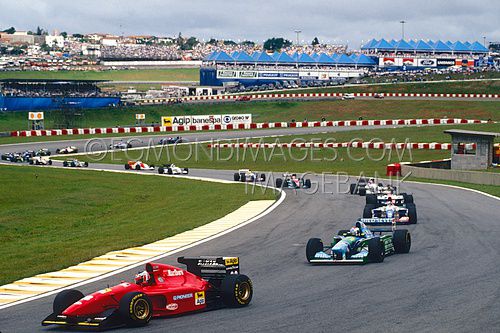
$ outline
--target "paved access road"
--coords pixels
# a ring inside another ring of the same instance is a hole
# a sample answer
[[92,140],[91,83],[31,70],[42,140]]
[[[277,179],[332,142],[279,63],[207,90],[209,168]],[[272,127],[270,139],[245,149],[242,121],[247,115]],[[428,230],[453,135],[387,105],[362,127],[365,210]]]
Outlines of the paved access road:
[[[335,331],[370,332],[460,332],[497,331],[500,324],[500,287],[499,274],[500,225],[498,221],[499,201],[473,192],[434,185],[400,184],[401,190],[414,193],[419,217],[419,225],[409,226],[413,240],[410,254],[390,256],[383,263],[360,266],[311,266],[305,260],[305,245],[309,237],[321,236],[326,242],[340,229],[349,228],[362,212],[364,197],[337,193],[335,184],[326,186],[326,190],[315,193],[287,190],[287,198],[278,208],[263,218],[236,231],[186,251],[177,255],[223,255],[240,256],[242,272],[252,278],[255,290],[254,299],[249,307],[241,309],[227,309],[173,318],[152,320],[149,326],[138,329],[120,329],[119,332],[217,332],[226,331],[249,332],[330,332]],[[0,329],[1,333],[60,331],[41,327],[39,322],[51,311],[54,295],[34,301],[0,310]],[[133,278],[138,268],[79,288],[86,293]],[[191,170],[190,175],[232,179],[233,171]],[[90,165],[95,167],[122,170],[122,166]],[[176,257],[167,257],[162,262],[176,264]],[[315,183],[320,177],[310,177]],[[199,203],[204,207],[211,203]]]

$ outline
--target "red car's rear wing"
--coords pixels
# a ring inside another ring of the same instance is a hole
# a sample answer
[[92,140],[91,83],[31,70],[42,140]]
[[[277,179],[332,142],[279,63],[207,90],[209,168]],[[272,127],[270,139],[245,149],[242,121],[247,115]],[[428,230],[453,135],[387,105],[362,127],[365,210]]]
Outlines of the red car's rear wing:
[[179,257],[178,262],[187,266],[187,271],[205,279],[221,279],[230,274],[239,274],[239,257],[226,257],[204,256],[199,257]]

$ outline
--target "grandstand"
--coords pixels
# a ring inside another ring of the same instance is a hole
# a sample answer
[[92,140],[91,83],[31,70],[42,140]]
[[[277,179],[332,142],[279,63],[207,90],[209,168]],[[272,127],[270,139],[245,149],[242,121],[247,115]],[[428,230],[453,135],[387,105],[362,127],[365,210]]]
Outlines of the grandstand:
[[377,60],[363,54],[339,54],[315,53],[309,54],[296,52],[291,55],[285,52],[277,52],[270,54],[263,52],[256,52],[249,54],[243,51],[239,52],[235,51],[230,55],[223,51],[210,53],[203,61],[200,71],[200,85],[220,86],[226,83],[236,83],[246,86],[292,82],[326,82],[349,78],[362,76],[371,68],[377,65]]
[[104,81],[76,80],[48,80],[26,79],[4,79],[0,81],[0,111],[7,111],[32,110],[45,110],[70,108],[95,108],[112,106],[120,104],[120,98],[106,93],[102,93],[96,83]]
[[447,41],[401,40],[398,41],[394,40],[388,41],[384,39],[377,40],[372,39],[361,47],[362,52],[368,56],[376,56],[378,59],[378,67],[382,69],[396,69],[409,70],[429,68],[466,67],[477,67],[485,65],[493,65],[493,59],[488,56],[489,50],[484,46],[478,42]]

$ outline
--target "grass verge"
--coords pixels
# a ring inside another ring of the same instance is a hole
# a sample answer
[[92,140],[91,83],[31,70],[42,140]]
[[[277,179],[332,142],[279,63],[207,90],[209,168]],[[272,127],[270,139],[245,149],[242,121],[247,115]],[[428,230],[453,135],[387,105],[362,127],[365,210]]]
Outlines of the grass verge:
[[0,193],[2,200],[0,207],[0,258],[0,285],[25,277],[70,266],[110,251],[146,244],[196,227],[220,218],[251,200],[274,199],[274,195],[270,190],[265,193],[245,194],[245,186],[211,183],[184,179],[131,175],[104,172],[8,166],[0,166]]
[[500,186],[475,184],[454,181],[440,180],[420,178],[411,177],[406,180],[411,181],[415,181],[429,183],[435,183],[440,184],[451,185],[466,188],[474,189],[483,192],[487,193],[500,198]]

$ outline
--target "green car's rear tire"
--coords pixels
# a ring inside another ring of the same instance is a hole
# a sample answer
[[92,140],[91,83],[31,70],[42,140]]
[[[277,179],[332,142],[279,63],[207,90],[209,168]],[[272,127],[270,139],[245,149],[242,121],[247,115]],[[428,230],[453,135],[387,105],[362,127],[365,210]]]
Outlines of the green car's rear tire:
[[283,183],[283,179],[281,178],[277,178],[276,181],[276,188],[282,188]]
[[396,253],[407,253],[410,251],[411,245],[411,236],[407,229],[400,229],[399,230],[395,230],[393,234],[393,241],[394,249]]
[[317,238],[312,238],[307,242],[306,249],[306,259],[307,259],[309,263],[315,256],[317,252],[323,251],[324,247],[322,242],[321,239]]

